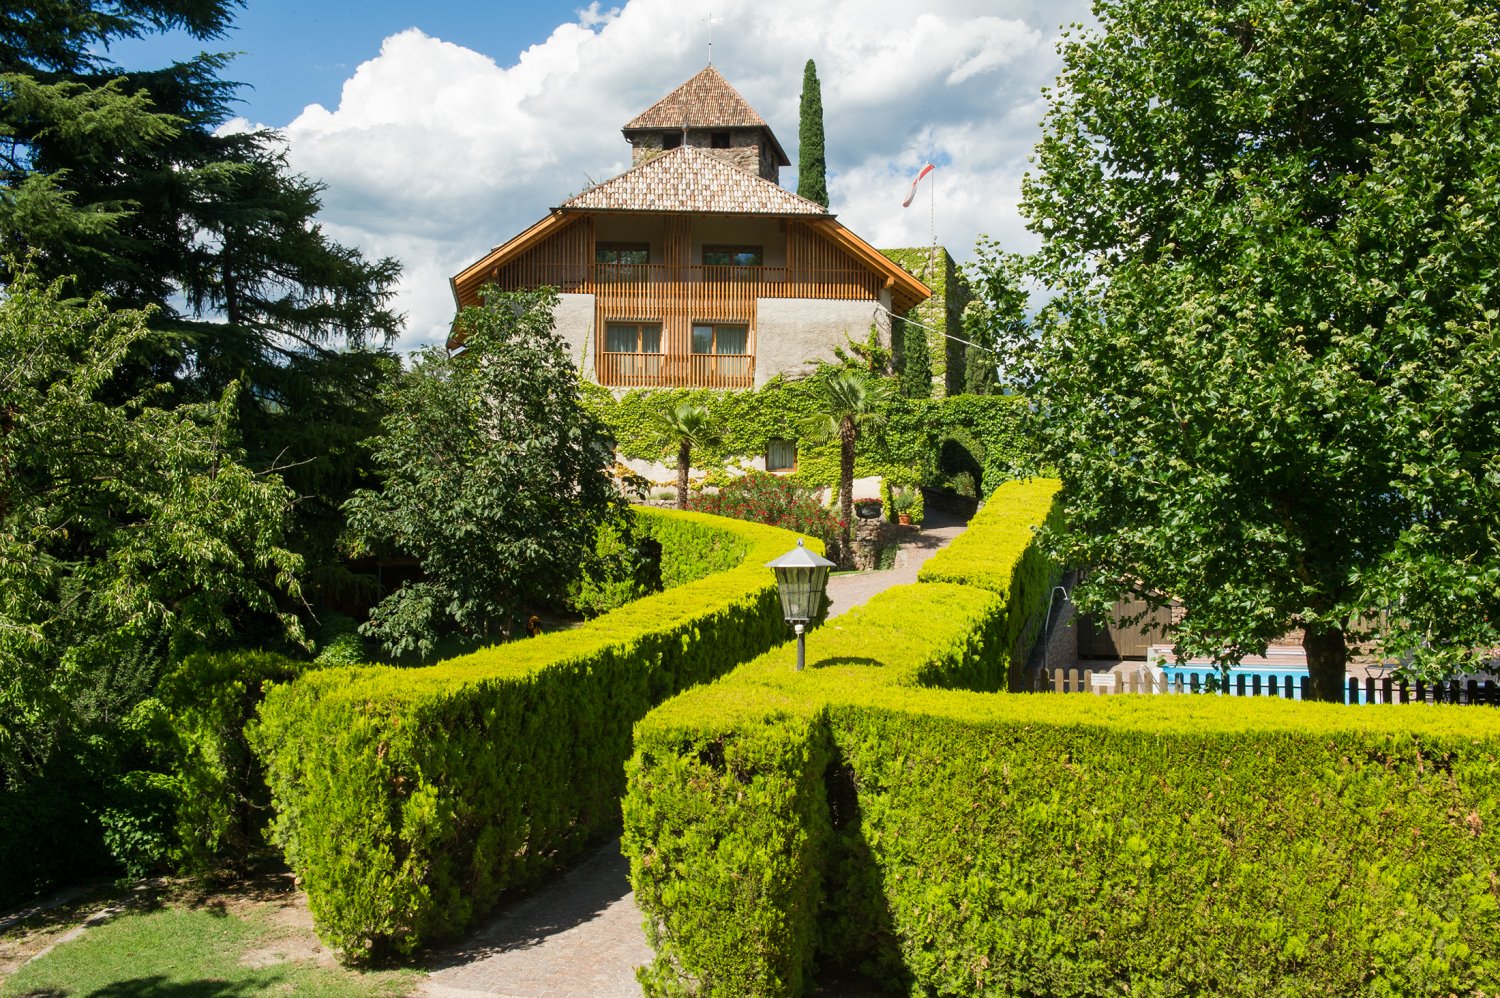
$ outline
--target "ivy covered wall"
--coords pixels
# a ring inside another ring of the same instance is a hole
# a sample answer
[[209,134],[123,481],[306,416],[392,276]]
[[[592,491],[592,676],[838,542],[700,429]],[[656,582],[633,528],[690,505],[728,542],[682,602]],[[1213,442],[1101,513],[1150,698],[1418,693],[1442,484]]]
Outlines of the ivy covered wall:
[[[760,390],[667,389],[630,391],[617,398],[606,388],[586,382],[582,387],[585,404],[609,427],[621,457],[644,461],[659,460],[672,464],[676,448],[663,447],[652,432],[653,417],[665,407],[687,401],[707,407],[722,436],[719,446],[694,450],[693,466],[701,471],[732,467],[741,458],[764,457],[771,438],[796,440],[798,457],[794,480],[815,489],[835,484],[839,475],[838,443],[811,444],[799,429],[816,408],[815,395],[808,380],[775,379]],[[894,399],[887,410],[885,428],[862,437],[857,454],[856,477],[879,475],[900,484],[934,484],[938,477],[938,459],[946,442],[955,443],[972,455],[982,470],[984,492],[1008,477],[1008,463],[1026,446],[1020,428],[1023,401],[1016,397],[957,395],[941,399]]]
[[[959,395],[965,391],[965,346],[943,334],[962,336],[962,315],[973,295],[958,266],[943,246],[880,250],[882,254],[925,283],[933,292],[933,296],[911,310],[908,317],[926,327],[935,397]],[[900,336],[892,335],[898,350],[896,361],[899,370],[905,364]]]

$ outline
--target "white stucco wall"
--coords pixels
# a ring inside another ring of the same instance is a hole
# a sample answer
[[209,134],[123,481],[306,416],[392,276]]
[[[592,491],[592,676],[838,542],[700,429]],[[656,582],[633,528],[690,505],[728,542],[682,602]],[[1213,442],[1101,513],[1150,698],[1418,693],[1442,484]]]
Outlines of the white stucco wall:
[[559,294],[559,303],[554,313],[556,329],[567,345],[569,356],[580,368],[582,375],[594,380],[594,338],[595,296],[591,294],[574,294]]
[[881,330],[881,343],[888,347],[890,342],[888,316],[878,311],[872,301],[809,299],[761,299],[757,300],[755,387],[760,388],[775,375],[806,372],[816,360],[834,361],[833,347],[843,345],[851,338],[858,342],[865,339],[873,323]]

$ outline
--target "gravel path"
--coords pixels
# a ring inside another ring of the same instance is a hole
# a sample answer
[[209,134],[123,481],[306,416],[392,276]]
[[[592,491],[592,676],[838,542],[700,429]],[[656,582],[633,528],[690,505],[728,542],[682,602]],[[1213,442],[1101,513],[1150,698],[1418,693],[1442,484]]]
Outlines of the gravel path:
[[[653,957],[641,929],[642,917],[630,893],[627,864],[616,841],[606,844],[557,881],[501,910],[489,923],[460,942],[435,954],[429,962],[430,976],[418,993],[429,998],[476,998],[481,995],[508,998],[637,998],[641,993],[633,971]],[[892,570],[843,574],[829,579],[830,616],[837,616],[890,587],[914,583],[921,563],[963,531],[967,521],[934,512],[921,532],[903,547]],[[816,994],[848,996],[867,994],[862,988],[828,981]]]

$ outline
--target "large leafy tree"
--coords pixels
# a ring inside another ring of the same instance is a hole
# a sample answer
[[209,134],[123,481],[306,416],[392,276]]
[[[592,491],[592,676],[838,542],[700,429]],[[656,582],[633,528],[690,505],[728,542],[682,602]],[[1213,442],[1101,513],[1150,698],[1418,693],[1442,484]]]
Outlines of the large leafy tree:
[[1461,669],[1500,640],[1500,334],[1500,78],[1500,13],[1487,1],[1435,0],[1418,4],[1332,0],[1098,0],[1098,28],[1070,36],[1023,206],[1044,242],[1035,266],[1053,293],[1030,369],[1047,457],[1063,475],[1068,526],[1058,545],[1066,558],[1093,570],[1081,593],[1096,608],[1124,589],[1185,603],[1177,649],[1230,663],[1291,628],[1301,628],[1316,696],[1338,698],[1350,647],[1371,634],[1428,675]]
[[400,325],[389,305],[398,266],[391,260],[372,261],[330,239],[317,222],[320,186],[289,171],[274,133],[226,130],[237,85],[220,78],[228,57],[206,54],[159,70],[126,72],[106,57],[111,41],[176,28],[207,42],[223,35],[238,4],[227,0],[41,0],[0,9],[0,238],[45,277],[71,275],[82,293],[104,292],[117,307],[149,308],[153,338],[137,347],[116,379],[133,390],[163,382],[173,387],[157,404],[217,400],[228,384],[238,382],[239,423],[249,458],[259,468],[275,466],[301,497],[295,521],[296,544],[326,571],[337,563],[328,540],[338,534],[336,507],[361,479],[359,442],[376,427],[370,399],[393,360],[362,348],[387,344]]
[[823,441],[836,440],[840,447],[840,474],[838,498],[841,524],[840,558],[845,566],[852,566],[853,481],[857,446],[862,432],[881,429],[886,424],[886,411],[893,399],[889,383],[856,369],[827,367],[815,375],[815,412],[804,423],[803,430],[812,440]]
[[805,65],[800,104],[797,194],[826,207],[829,205],[826,174],[825,136],[820,82],[818,78],[814,61],[810,58]]
[[395,654],[429,654],[445,632],[476,638],[511,632],[533,610],[562,604],[570,580],[592,553],[598,528],[621,510],[622,501],[609,476],[613,452],[600,424],[581,407],[577,373],[553,324],[555,293],[488,294],[482,307],[464,309],[456,320],[465,346],[456,356],[432,347],[418,355],[412,368],[394,382],[386,399],[388,413],[373,448],[382,488],[356,492],[347,503],[350,539],[357,550],[412,556],[420,561],[423,577],[396,590],[377,605],[365,630]]
[[1028,317],[1029,296],[1026,290],[1026,258],[1003,250],[997,242],[982,237],[976,249],[977,262],[964,274],[973,289],[973,298],[964,309],[961,322],[964,336],[970,342],[965,356],[965,393],[991,396],[1001,390],[997,366],[1008,357],[1015,357],[1031,345],[1031,332]]
[[[84,303],[64,300],[60,282],[44,285],[23,271],[0,302],[0,497],[0,790],[13,785],[46,762],[51,747],[66,730],[111,725],[154,684],[153,661],[229,639],[250,612],[280,621],[289,636],[299,634],[293,608],[302,560],[283,545],[293,497],[276,477],[257,475],[246,467],[234,433],[236,385],[230,384],[219,399],[162,410],[148,394],[118,398],[117,375],[149,337],[142,313],[110,310],[99,295]],[[146,658],[144,689],[132,689],[120,676],[126,662]]]

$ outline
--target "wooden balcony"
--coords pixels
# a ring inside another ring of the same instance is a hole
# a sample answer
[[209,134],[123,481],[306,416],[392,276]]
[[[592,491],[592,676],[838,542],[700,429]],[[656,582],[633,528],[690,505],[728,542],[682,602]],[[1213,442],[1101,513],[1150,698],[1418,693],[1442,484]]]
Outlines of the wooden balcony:
[[605,351],[597,355],[596,376],[599,383],[609,387],[637,388],[678,387],[700,387],[726,389],[754,387],[754,354],[681,354],[614,352]]
[[[506,290],[551,286],[563,293],[592,294],[595,300],[594,374],[601,385],[624,388],[667,387],[754,388],[758,300],[797,298],[878,302],[882,278],[871,270],[848,266],[829,266],[831,259],[808,260],[813,266],[785,267],[571,262],[535,254],[514,261],[495,277],[498,285]],[[613,323],[650,323],[660,326],[660,353],[632,353],[607,350],[606,330]],[[733,325],[745,328],[745,353],[694,353],[692,330],[698,324]]]
[[551,285],[564,293],[591,293],[608,299],[633,301],[668,296],[707,300],[751,300],[758,298],[877,299],[881,285],[879,276],[865,269],[848,269],[648,264],[587,264],[525,259],[507,268],[497,281],[505,291]]

